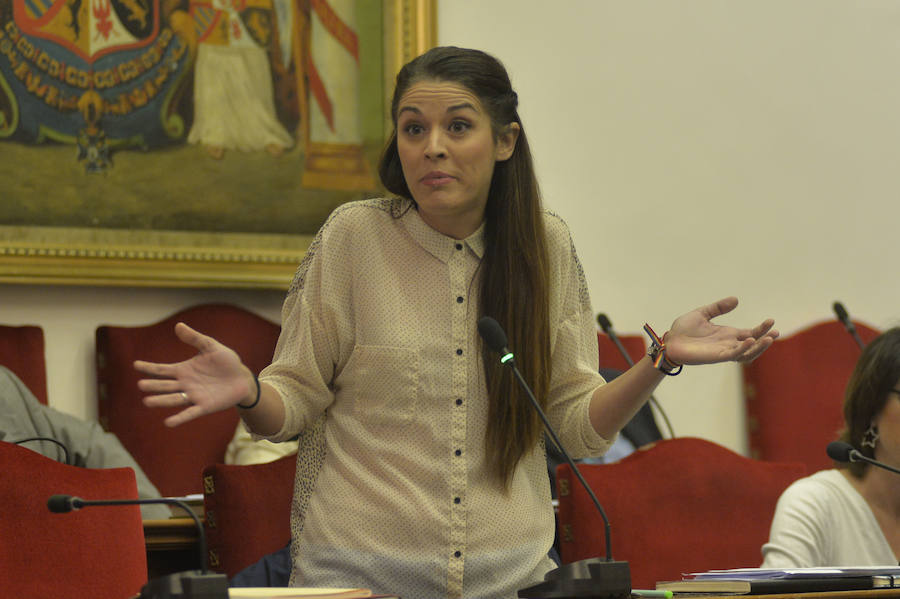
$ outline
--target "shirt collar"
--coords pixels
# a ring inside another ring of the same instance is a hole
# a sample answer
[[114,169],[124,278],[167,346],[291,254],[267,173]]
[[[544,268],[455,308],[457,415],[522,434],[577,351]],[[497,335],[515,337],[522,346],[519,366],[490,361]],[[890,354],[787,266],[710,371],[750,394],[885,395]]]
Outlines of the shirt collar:
[[405,211],[401,219],[407,230],[416,242],[427,251],[443,262],[449,261],[458,244],[468,247],[480,260],[483,256],[484,248],[484,222],[482,222],[478,229],[465,239],[458,240],[440,233],[432,228],[422,219],[414,205],[410,203],[409,209]]

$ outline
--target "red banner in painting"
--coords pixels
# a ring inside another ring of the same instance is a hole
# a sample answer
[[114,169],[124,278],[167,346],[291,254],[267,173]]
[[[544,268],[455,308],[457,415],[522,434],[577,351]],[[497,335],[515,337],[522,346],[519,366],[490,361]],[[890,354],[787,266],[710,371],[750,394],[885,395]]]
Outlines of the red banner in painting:
[[335,12],[326,0],[312,0],[311,5],[323,26],[333,38],[351,54],[358,63],[359,59],[359,44],[357,35]]

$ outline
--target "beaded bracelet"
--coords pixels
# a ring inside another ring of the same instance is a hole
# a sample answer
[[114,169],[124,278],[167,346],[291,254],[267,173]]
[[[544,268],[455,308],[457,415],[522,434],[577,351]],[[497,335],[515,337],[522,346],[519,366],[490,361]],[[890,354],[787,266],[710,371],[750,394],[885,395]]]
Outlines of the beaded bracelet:
[[675,376],[681,372],[683,365],[675,363],[667,358],[666,353],[666,347],[664,339],[660,339],[650,326],[651,325],[645,323],[644,330],[650,338],[651,344],[647,354],[653,363],[654,367],[667,376]]
[[254,373],[254,379],[256,386],[256,397],[254,401],[250,405],[246,406],[239,404],[241,403],[236,404],[238,408],[242,409],[247,410],[254,408],[259,402],[261,397],[261,388],[260,383],[257,376]]

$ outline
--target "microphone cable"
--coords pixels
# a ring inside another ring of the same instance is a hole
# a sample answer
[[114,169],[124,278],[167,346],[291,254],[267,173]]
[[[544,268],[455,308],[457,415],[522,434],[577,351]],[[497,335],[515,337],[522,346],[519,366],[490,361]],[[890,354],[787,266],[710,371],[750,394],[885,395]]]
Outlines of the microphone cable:
[[63,443],[56,439],[42,436],[36,436],[10,442],[17,445],[28,442],[35,441],[47,441],[56,444],[62,449],[65,456],[65,460],[63,463],[67,465],[72,465],[70,461],[70,454],[68,448]]

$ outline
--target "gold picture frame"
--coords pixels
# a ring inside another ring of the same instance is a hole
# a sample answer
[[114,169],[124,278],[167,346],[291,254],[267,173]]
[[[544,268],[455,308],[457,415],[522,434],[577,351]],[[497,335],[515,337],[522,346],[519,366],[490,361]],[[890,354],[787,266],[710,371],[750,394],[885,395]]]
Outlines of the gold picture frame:
[[[141,229],[2,225],[0,229],[0,281],[7,283],[120,286],[286,289],[315,232],[308,231],[298,234],[214,231],[198,232]],[[384,104],[388,106],[395,74],[404,63],[433,46],[436,40],[436,0],[383,0],[384,61]],[[330,157],[323,158],[340,165],[342,156]],[[385,115],[385,129],[390,126],[389,115]],[[0,180],[0,197],[4,185]]]

